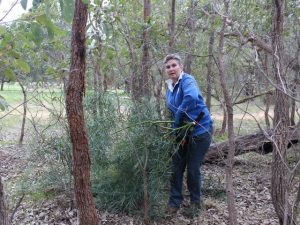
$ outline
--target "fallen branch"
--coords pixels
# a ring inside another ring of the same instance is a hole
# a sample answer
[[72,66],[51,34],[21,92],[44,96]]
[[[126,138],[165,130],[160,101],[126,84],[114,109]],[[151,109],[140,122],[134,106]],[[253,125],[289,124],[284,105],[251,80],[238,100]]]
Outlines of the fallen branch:
[[[235,144],[235,155],[239,155],[244,154],[250,152],[256,152],[260,154],[266,154],[272,152],[273,145],[271,140],[274,135],[274,132],[271,128],[270,130],[263,132],[262,131],[257,133],[236,137],[234,142]],[[230,147],[228,141],[224,141],[226,142],[216,143],[211,145],[205,159],[206,162],[216,162],[224,160],[227,156]],[[296,125],[298,126],[289,127],[288,134],[289,145],[300,142],[300,124]]]

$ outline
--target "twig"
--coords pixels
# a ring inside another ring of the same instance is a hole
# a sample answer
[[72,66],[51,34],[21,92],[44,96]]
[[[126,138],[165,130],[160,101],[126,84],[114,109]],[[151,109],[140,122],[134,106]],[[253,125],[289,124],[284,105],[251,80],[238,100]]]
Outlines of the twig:
[[12,223],[14,216],[17,211],[18,208],[20,207],[21,203],[23,200],[25,196],[25,194],[23,191],[22,195],[16,205],[10,217],[10,223]]
[[16,0],[16,1],[6,13],[0,20],[0,23],[3,19],[4,21],[4,18],[8,15],[18,2],[18,0]]

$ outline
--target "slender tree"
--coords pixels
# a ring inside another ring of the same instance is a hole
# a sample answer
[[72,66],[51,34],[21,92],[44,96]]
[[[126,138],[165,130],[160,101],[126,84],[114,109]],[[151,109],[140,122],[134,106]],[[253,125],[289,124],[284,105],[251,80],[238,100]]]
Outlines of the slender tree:
[[20,80],[21,79],[17,79],[18,82],[21,88],[23,95],[23,114],[22,119],[21,132],[18,144],[19,144],[20,147],[23,143],[23,141],[25,133],[26,116],[27,114],[27,94],[24,86]]
[[211,83],[213,75],[212,72],[213,53],[213,49],[215,37],[215,35],[214,31],[211,31],[209,35],[208,55],[207,70],[207,75],[206,96],[206,104],[208,108],[209,112],[211,108],[211,101],[212,87]]
[[218,51],[218,60],[219,70],[220,82],[225,100],[226,109],[227,113],[228,133],[229,145],[230,147],[227,159],[226,160],[226,168],[225,166],[226,174],[226,184],[227,200],[229,215],[229,221],[231,225],[238,225],[236,210],[234,200],[233,178],[232,177],[233,164],[235,149],[234,138],[233,115],[233,104],[230,96],[228,90],[225,79],[225,74],[226,72],[224,62],[224,33],[227,26],[227,19],[229,4],[230,0],[224,0],[225,10],[225,14],[222,18],[222,27],[220,33],[220,37]]
[[143,46],[142,51],[143,49],[142,66],[140,80],[139,87],[141,90],[141,96],[139,97],[146,96],[150,97],[150,84],[149,80],[150,66],[149,43],[150,41],[149,34],[150,30],[149,22],[150,24],[151,5],[151,1],[149,0],[144,0],[144,14],[143,18],[144,22],[143,35]]
[[185,58],[184,69],[184,71],[190,74],[191,74],[192,55],[193,54],[195,38],[195,12],[196,2],[195,0],[191,0],[190,5],[188,12],[187,26],[188,30],[188,52]]
[[174,44],[175,38],[175,21],[176,9],[175,5],[176,7],[176,0],[171,0],[171,9],[170,20],[168,25],[169,33],[169,38],[168,51],[169,53],[173,52],[173,48],[172,50]]
[[75,9],[72,28],[72,42],[70,73],[66,96],[66,108],[71,140],[73,149],[73,156],[74,186],[76,202],[79,215],[79,225],[98,225],[99,223],[96,209],[91,191],[90,172],[90,162],[88,142],[87,134],[84,117],[82,100],[85,90],[86,51],[85,42],[87,15],[87,6],[80,0],[76,0],[75,5]]
[[287,147],[288,141],[287,132],[289,124],[289,100],[287,94],[287,87],[285,70],[283,64],[284,51],[283,38],[284,11],[285,7],[285,0],[273,0],[273,9],[272,32],[272,41],[273,57],[272,65],[277,87],[275,91],[275,97],[276,101],[274,111],[274,123],[273,125],[275,132],[273,147],[272,178],[271,176],[271,194],[272,200],[280,225],[294,224],[292,219],[291,208],[288,197],[289,195],[289,173],[287,165]]

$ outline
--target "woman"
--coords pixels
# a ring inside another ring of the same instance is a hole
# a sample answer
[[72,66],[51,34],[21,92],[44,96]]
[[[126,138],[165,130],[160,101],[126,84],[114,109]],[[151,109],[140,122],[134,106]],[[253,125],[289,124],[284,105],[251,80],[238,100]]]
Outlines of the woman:
[[182,188],[184,171],[187,167],[187,186],[190,193],[190,201],[191,205],[196,207],[200,206],[201,200],[201,177],[200,168],[206,153],[208,151],[211,141],[212,121],[208,110],[205,104],[199,88],[196,81],[193,76],[183,72],[183,67],[180,56],[176,54],[171,54],[166,56],[164,61],[166,72],[169,78],[167,81],[166,102],[168,108],[174,121],[172,125],[174,133],[178,133],[180,131],[180,127],[185,123],[195,124],[194,126],[185,138],[184,142],[181,142],[177,151],[172,155],[172,168],[171,187],[168,207],[169,205],[168,211],[172,213],[176,212],[180,207],[183,201]]

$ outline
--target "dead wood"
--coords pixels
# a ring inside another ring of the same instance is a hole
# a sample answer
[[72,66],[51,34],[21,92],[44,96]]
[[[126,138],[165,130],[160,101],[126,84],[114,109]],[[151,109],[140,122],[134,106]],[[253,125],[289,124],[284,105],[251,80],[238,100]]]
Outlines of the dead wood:
[[[275,135],[272,128],[270,130],[258,132],[254,134],[252,134],[236,137],[234,141],[235,147],[235,155],[239,155],[244,154],[250,152],[256,152],[260,154],[266,154],[272,152],[272,137]],[[215,143],[211,145],[205,159],[206,162],[220,162],[226,158],[230,147],[228,141],[223,141],[225,142]],[[289,127],[288,134],[288,138],[289,142],[288,147],[289,147],[293,144],[300,142],[300,123],[296,126]]]

